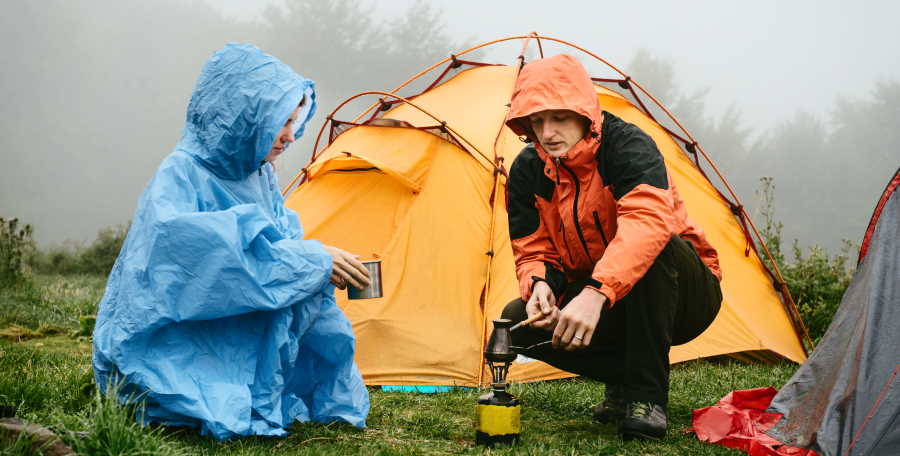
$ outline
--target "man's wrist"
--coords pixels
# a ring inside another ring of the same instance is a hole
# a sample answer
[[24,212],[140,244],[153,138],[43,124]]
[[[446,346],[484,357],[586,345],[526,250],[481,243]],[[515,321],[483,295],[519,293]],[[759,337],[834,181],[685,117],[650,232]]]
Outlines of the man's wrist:
[[591,302],[602,308],[604,306],[608,299],[605,295],[598,290],[594,288],[590,287],[586,287],[579,293]]
[[532,286],[532,292],[533,292],[538,288],[539,284],[542,284],[552,291],[551,287],[550,287],[548,282],[544,279],[536,276],[531,278],[533,279]]

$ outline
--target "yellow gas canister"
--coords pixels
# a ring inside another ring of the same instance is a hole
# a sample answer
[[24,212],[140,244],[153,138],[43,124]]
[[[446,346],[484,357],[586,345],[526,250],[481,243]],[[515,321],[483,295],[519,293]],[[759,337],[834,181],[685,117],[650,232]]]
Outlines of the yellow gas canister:
[[492,374],[491,390],[485,394],[479,397],[476,407],[476,445],[492,446],[497,443],[503,443],[512,444],[518,441],[521,428],[520,423],[520,416],[521,408],[519,399],[508,392],[506,379],[510,363],[517,357],[511,346],[511,331],[512,321],[507,319],[495,319],[494,328],[484,352],[485,360]]
[[504,391],[493,390],[480,397],[476,406],[476,445],[492,446],[497,443],[512,444],[518,441],[521,429],[520,418],[521,408],[520,401],[514,396]]

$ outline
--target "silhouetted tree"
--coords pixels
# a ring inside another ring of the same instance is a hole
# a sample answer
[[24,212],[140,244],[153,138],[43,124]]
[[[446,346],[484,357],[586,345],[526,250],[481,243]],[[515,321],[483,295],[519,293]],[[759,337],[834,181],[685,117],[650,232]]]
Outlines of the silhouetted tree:
[[805,244],[810,240],[810,233],[816,233],[815,227],[835,227],[834,220],[830,223],[825,219],[829,210],[826,204],[822,204],[822,190],[813,183],[818,180],[817,176],[829,167],[827,160],[822,158],[827,154],[827,131],[824,124],[818,117],[806,112],[797,112],[793,117],[778,124],[754,144],[750,172],[754,177],[767,176],[773,179],[779,190],[777,197],[773,203],[784,220],[784,238],[788,240],[799,239]]
[[[0,134],[6,154],[0,170],[0,206],[36,226],[36,238],[87,237],[101,227],[127,221],[143,186],[179,138],[190,94],[205,60],[228,41],[249,41],[292,65],[298,72],[317,81],[320,92],[320,110],[307,131],[315,132],[328,112],[341,99],[361,90],[392,88],[407,77],[462,46],[460,40],[445,31],[438,10],[421,1],[395,17],[374,15],[375,2],[297,0],[285,2],[285,10],[271,10],[262,24],[224,17],[206,1],[159,0],[152,2],[79,1],[49,0],[42,2],[15,0],[4,3],[0,23],[0,40],[20,44],[8,47],[0,76],[0,118]],[[307,141],[296,144],[278,164],[282,179],[301,167],[312,145],[307,133]]]
[[317,82],[329,108],[336,102],[359,91],[375,89],[380,90],[392,88],[413,74],[465,45],[447,32],[440,18],[440,11],[421,1],[415,3],[401,16],[377,22],[373,20],[374,4],[364,5],[347,0],[325,2],[310,0],[295,0],[287,3],[284,10],[275,6],[268,8],[264,15],[266,34],[263,47],[269,52],[278,56]]
[[[670,109],[694,136],[723,172],[750,213],[758,212],[759,201],[754,195],[761,177],[771,177],[778,185],[779,193],[775,202],[784,223],[785,240],[799,239],[801,247],[816,243],[834,251],[841,249],[843,239],[857,240],[862,234],[875,201],[884,184],[900,162],[900,84],[893,80],[877,83],[866,99],[837,98],[834,109],[827,120],[808,112],[799,112],[764,132],[754,132],[743,123],[739,108],[733,105],[719,116],[711,116],[706,113],[706,98],[709,88],[685,94],[678,86],[674,63],[643,50],[638,52],[628,66],[630,74]],[[753,133],[760,135],[751,142]]]
[[[706,99],[711,89],[707,88],[696,90],[690,93],[683,93],[677,82],[674,64],[669,60],[653,56],[648,50],[639,50],[632,59],[627,68],[630,74],[672,112],[685,128],[692,134],[734,187],[742,200],[748,200],[753,193],[758,176],[749,176],[745,173],[748,157],[751,130],[744,125],[740,111],[735,105],[730,106],[720,117],[709,116],[706,111]],[[674,131],[679,131],[662,113],[651,109],[658,120]],[[712,173],[708,172],[715,185],[719,185]]]

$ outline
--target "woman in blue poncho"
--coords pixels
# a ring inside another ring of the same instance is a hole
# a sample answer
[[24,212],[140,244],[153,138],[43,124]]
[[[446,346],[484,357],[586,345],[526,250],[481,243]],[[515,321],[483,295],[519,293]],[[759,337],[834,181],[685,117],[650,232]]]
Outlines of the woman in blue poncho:
[[282,435],[293,420],[342,421],[364,427],[369,405],[367,392],[353,358],[355,346],[350,324],[334,302],[334,286],[369,284],[363,266],[349,253],[305,239],[297,215],[284,207],[271,162],[300,134],[315,109],[314,83],[296,74],[287,65],[247,44],[230,44],[215,53],[205,65],[189,103],[183,137],[162,164],[140,198],[127,239],[111,273],[100,307],[94,337],[93,367],[100,388],[122,381],[121,395],[138,395],[146,402],[145,421],[201,428],[201,432],[222,439],[243,435]]

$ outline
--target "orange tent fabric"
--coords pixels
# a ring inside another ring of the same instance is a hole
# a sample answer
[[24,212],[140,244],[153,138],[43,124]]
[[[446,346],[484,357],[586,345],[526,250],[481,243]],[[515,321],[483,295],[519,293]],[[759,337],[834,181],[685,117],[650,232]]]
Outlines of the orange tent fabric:
[[[338,291],[338,303],[348,316],[357,336],[357,360],[367,385],[483,385],[491,380],[481,353],[493,324],[507,302],[519,296],[506,215],[504,164],[510,164],[524,143],[504,125],[518,66],[473,65],[406,102],[383,104],[379,118],[402,120],[362,124],[332,123],[333,134],[342,129],[305,170],[301,186],[289,186],[285,204],[299,213],[307,236],[361,255],[363,259],[382,258],[384,298],[350,301]],[[767,359],[785,358],[802,363],[806,355],[795,327],[772,281],[727,202],[681,148],[675,138],[639,107],[617,92],[597,84],[596,91],[602,108],[638,126],[654,138],[685,202],[690,218],[702,227],[720,256],[724,300],[721,312],[711,327],[693,342],[672,348],[671,362],[721,355]],[[571,376],[544,363],[520,357],[510,368],[511,381],[536,381]]]

